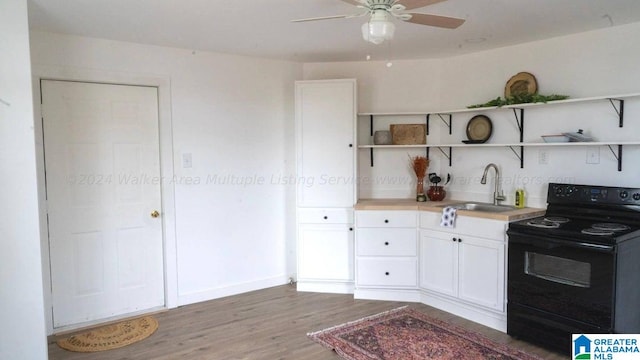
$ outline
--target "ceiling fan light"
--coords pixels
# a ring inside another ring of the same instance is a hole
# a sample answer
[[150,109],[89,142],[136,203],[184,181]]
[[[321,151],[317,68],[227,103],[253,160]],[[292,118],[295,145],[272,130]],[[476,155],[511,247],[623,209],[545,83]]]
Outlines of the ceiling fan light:
[[362,35],[365,40],[371,42],[375,44],[380,44],[386,40],[389,40],[393,38],[395,30],[395,26],[392,22],[387,20],[381,21],[372,20],[362,25]]

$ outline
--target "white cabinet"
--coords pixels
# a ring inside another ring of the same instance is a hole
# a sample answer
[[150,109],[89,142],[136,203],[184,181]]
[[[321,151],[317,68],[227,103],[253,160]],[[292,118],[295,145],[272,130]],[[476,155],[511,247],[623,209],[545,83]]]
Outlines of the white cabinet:
[[356,102],[356,82],[352,78],[343,80],[301,81],[295,83],[296,168],[297,240],[297,278],[299,291],[314,291],[344,293],[353,293],[354,268],[353,206],[355,202],[355,127],[357,107]]
[[355,202],[355,126],[357,109],[356,104],[356,80],[307,81],[296,82],[296,98],[295,111],[296,115],[297,183],[297,206],[302,207],[352,207]]
[[505,242],[485,239],[462,235],[458,237],[458,297],[473,304],[487,307],[501,312],[505,310]]
[[463,216],[458,216],[454,228],[440,227],[441,212],[421,211],[420,216],[419,255],[421,302],[440,309],[502,331],[506,331],[506,257],[506,231],[509,222],[491,219]]
[[420,287],[451,296],[457,296],[458,262],[458,249],[457,242],[448,234],[440,234],[426,230],[420,230]]
[[333,224],[329,225],[315,224],[300,224],[298,228],[299,244],[299,256],[298,275],[299,281],[309,280],[314,281],[329,281],[348,282],[353,281],[353,232],[351,226],[347,224]]
[[474,305],[478,305],[504,312],[505,254],[505,243],[501,241],[480,238],[468,235],[463,235],[453,232],[445,232],[422,229],[420,233],[420,286],[425,289],[466,301]]
[[417,211],[387,211],[364,210],[356,212],[356,283],[355,298],[378,298],[388,300],[401,299],[393,295],[398,295],[398,291],[416,289],[418,285],[417,232]]
[[395,301],[420,302],[496,329],[506,332],[506,257],[506,237],[507,221],[470,216],[457,216],[455,228],[440,227],[441,212],[418,210],[369,210],[365,208],[355,210],[355,298]]

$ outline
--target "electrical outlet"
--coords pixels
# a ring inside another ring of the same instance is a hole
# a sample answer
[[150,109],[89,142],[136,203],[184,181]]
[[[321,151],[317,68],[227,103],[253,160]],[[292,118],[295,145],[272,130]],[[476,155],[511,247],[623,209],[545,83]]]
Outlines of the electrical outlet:
[[589,164],[599,164],[600,162],[600,148],[598,147],[587,147],[586,154],[586,163]]
[[548,154],[547,150],[539,150],[538,157],[538,163],[541,164],[545,165],[548,164]]

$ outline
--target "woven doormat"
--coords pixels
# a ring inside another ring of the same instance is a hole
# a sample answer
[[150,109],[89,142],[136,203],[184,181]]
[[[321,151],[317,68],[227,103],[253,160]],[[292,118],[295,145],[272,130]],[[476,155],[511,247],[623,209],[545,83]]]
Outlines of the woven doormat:
[[114,349],[126,346],[142,340],[153,334],[158,329],[158,323],[153,317],[147,316],[100,327],[65,338],[57,341],[58,346],[69,351],[80,352],[96,352]]

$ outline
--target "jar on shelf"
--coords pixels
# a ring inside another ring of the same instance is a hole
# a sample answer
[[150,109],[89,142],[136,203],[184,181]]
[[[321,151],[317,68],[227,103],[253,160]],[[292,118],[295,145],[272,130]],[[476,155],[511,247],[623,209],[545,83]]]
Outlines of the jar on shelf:
[[441,201],[445,198],[446,194],[446,191],[443,186],[435,185],[431,186],[430,186],[427,192],[427,197],[432,201]]
[[390,131],[386,130],[377,130],[379,131],[375,131],[373,139],[374,145],[391,145],[392,143],[392,136]]

